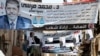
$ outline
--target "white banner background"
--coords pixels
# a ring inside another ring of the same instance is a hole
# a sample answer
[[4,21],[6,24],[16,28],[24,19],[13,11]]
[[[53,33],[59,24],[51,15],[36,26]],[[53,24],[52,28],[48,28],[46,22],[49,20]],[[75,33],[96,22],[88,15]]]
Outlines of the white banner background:
[[[43,19],[45,23],[43,24],[45,25],[50,24],[48,25],[52,24],[56,25],[57,24],[77,24],[92,23],[97,23],[98,8],[97,4],[98,5],[97,3],[80,4],[70,5],[53,5],[47,4],[49,5],[45,4],[34,4],[36,3],[33,4],[29,3],[31,4],[23,2],[21,4],[21,13],[32,15],[31,16],[32,21],[35,17],[41,16]],[[34,25],[40,24],[39,23],[35,24],[37,23],[33,24]],[[37,19],[38,22],[40,19]]]

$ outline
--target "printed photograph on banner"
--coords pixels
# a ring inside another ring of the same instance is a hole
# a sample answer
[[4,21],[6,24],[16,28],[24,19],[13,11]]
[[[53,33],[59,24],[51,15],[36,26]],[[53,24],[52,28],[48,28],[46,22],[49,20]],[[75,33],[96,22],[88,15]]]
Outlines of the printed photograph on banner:
[[[0,25],[0,29],[14,29],[15,30],[20,29],[18,30],[23,29],[25,29],[30,28],[31,24],[31,20],[29,18],[23,17],[19,15],[20,11],[20,2],[17,0],[3,0],[3,2],[1,1],[0,0],[1,4],[1,8],[2,10],[0,10],[1,11],[3,12],[0,13],[0,14],[5,13],[2,15],[0,15],[0,20],[1,24]],[[3,9],[3,8],[4,8],[5,9]]]
[[88,28],[93,29],[94,28],[94,24],[90,24],[89,23]]
[[[92,39],[93,41],[93,37],[94,38],[92,29],[88,29],[86,30],[63,30],[59,31],[61,30],[49,31],[43,31],[44,35],[42,39],[43,39],[42,42],[43,40],[42,48],[42,52],[45,53],[60,53],[58,54],[63,53],[67,53],[64,55],[76,55],[77,56],[79,52],[83,54],[80,55],[86,55],[84,56],[88,55],[89,56],[90,54],[90,50],[91,44],[90,46]],[[84,47],[83,49],[81,48]],[[67,54],[70,53],[72,54]],[[85,45],[86,43],[86,47]]]

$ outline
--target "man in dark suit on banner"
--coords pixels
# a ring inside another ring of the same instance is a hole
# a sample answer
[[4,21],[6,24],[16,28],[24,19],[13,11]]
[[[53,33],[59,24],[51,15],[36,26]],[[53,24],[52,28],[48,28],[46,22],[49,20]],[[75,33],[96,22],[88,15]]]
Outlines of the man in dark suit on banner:
[[24,29],[29,28],[31,24],[31,20],[23,17],[19,16],[19,11],[20,7],[19,9],[20,5],[19,7],[19,1],[15,0],[7,0],[6,3],[5,8],[6,12],[5,10],[6,14],[7,15],[0,16],[0,21],[1,25],[0,23],[0,29]]

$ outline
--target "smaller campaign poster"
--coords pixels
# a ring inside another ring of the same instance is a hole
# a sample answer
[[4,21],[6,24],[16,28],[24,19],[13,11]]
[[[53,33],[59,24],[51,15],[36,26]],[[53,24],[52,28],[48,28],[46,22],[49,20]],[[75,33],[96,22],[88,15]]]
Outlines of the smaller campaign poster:
[[[94,36],[93,37],[93,33],[92,29],[89,29],[85,30],[65,30],[59,31],[61,30],[51,31],[43,31],[44,35],[42,39],[40,39],[44,41],[42,41],[43,43],[42,48],[42,52],[45,53],[56,53],[60,54],[61,53],[65,53],[68,55],[72,55],[75,54],[77,56],[79,51],[80,53],[81,51],[81,49],[79,49],[80,46],[85,43],[86,44],[85,42],[90,41],[92,40]],[[87,46],[90,48],[87,48],[87,49],[91,48],[89,46],[89,45]],[[73,54],[68,54],[66,53],[71,53]],[[87,44],[90,44],[92,43],[87,42],[89,43]]]

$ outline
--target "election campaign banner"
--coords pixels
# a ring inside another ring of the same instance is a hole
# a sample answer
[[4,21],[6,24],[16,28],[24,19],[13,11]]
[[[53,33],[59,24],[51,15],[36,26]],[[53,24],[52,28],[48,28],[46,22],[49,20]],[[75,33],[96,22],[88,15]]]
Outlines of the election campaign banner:
[[[60,30],[52,31],[52,34],[51,31],[42,32],[44,33],[44,35],[42,41],[43,45],[42,48],[42,52],[47,53],[66,53],[70,52],[78,54],[79,51],[80,53],[80,49],[78,48],[83,42],[84,38],[86,39],[84,40],[91,41],[93,37],[93,31],[90,29],[86,29],[88,30],[66,30],[58,31]],[[83,32],[85,32],[85,38],[83,33]]]
[[31,3],[27,3],[23,2],[21,4],[21,12],[24,13],[28,13],[32,16],[34,17],[30,20],[32,20],[32,24],[36,27],[47,25],[52,25],[67,24],[84,24],[93,23],[97,23],[97,14],[98,16],[97,12],[98,14],[98,10],[97,7],[98,9],[97,3],[90,3],[82,4],[68,5],[54,5],[50,4],[52,5],[48,4],[37,4],[33,3],[35,4]]
[[[4,1],[0,1],[0,22],[3,24],[0,24],[0,29],[21,29],[36,28],[41,28],[42,26],[42,29],[46,29],[49,28],[44,26],[56,26],[56,24],[58,28],[56,29],[70,29],[68,28],[73,29],[73,28],[76,29],[74,28],[78,29],[79,27],[79,29],[94,28],[93,26],[93,24],[97,23],[98,9],[98,4],[97,2],[78,4],[73,4],[65,5],[62,3],[63,4],[59,3],[61,4],[56,3],[58,4],[55,3],[51,4],[53,3],[48,3],[34,2],[30,2],[26,1],[28,2],[23,1],[11,0],[2,0]],[[63,27],[65,28],[60,28],[61,25],[65,26]],[[92,24],[92,27],[89,26],[91,26]]]
[[[44,31],[43,34],[44,32],[43,40],[42,41],[43,45],[42,48],[42,52],[47,53],[62,53],[71,52],[71,51],[70,47],[74,47],[73,39],[73,35],[71,34],[75,31],[68,31],[64,30],[66,31],[62,31],[56,30],[58,31],[52,31],[52,34],[51,31],[48,31],[48,33]],[[71,42],[66,42],[69,41]],[[50,33],[49,34],[49,32],[50,32]]]

